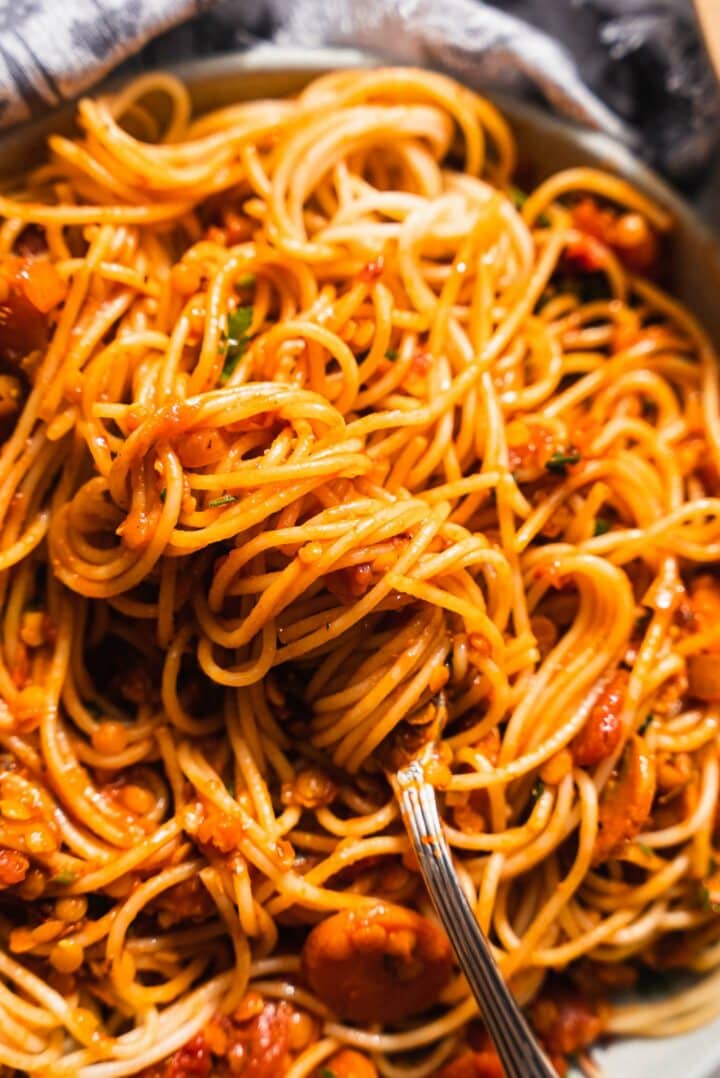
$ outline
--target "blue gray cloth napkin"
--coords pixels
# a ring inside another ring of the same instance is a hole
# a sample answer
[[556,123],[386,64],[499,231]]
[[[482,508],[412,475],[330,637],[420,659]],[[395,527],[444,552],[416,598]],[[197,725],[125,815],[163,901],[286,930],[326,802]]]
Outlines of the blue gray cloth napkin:
[[0,126],[10,126],[39,114],[86,90],[119,64],[135,70],[201,54],[216,53],[268,40],[305,46],[354,45],[395,61],[438,66],[480,89],[501,88],[545,101],[551,108],[623,139],[677,182],[687,183],[704,174],[720,133],[720,105],[716,86],[688,0],[429,0],[0,0]]

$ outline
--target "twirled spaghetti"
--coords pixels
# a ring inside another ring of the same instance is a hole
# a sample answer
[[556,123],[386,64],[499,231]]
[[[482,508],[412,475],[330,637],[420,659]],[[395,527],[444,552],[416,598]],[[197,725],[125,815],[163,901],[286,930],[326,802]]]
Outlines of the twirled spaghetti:
[[[0,462],[2,629],[0,819],[0,1062],[12,1073],[88,1076],[221,1074],[409,1078],[498,1074],[469,996],[429,908],[385,774],[444,725],[430,765],[462,882],[503,968],[557,1064],[604,1032],[673,1033],[720,1011],[720,877],[715,877],[720,611],[720,429],[717,360],[705,332],[657,283],[669,216],[622,180],[584,167],[557,174],[523,197],[510,183],[516,152],[506,124],[489,103],[436,73],[390,69],[340,72],[317,79],[296,100],[241,103],[192,120],[186,90],[168,75],[144,76],[113,97],[81,102],[78,138],[51,137],[49,161],[0,198],[0,417],[5,435]],[[650,969],[672,965],[704,975],[670,998],[620,1005],[598,999]],[[155,119],[162,95],[170,118]]]

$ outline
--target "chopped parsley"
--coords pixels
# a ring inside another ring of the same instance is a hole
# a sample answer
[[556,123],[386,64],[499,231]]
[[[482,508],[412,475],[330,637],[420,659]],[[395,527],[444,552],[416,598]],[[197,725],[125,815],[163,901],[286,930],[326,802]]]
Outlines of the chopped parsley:
[[708,912],[716,913],[720,913],[720,902],[713,900],[707,887],[701,885],[699,888],[699,902],[702,909]]
[[390,347],[385,352],[385,357],[390,360],[393,361],[397,360],[399,356],[399,352],[397,349]]
[[248,333],[253,317],[253,306],[240,306],[228,314],[227,321],[227,331],[224,341],[224,352],[225,360],[220,379],[222,383],[227,382],[234,372],[239,361],[247,349],[250,342]]
[[508,188],[508,194],[515,207],[519,209],[524,205],[528,198],[528,194],[514,184],[510,184]]
[[537,779],[534,784],[532,788],[531,795],[533,801],[537,801],[541,797],[545,790],[545,786],[543,781],[541,779]]
[[555,474],[564,475],[567,473],[567,466],[579,463],[581,457],[579,451],[570,448],[567,452],[563,452],[559,451],[553,454],[545,463],[545,468],[549,471]]
[[653,713],[648,713],[642,723],[638,729],[638,733],[642,736],[646,733],[649,727],[652,722],[654,717]]
[[[514,184],[509,184],[507,191],[508,196],[516,209],[521,210],[527,201],[529,196],[526,192]],[[537,216],[536,223],[542,227],[550,227],[551,221],[547,213],[542,213]]]
[[329,1068],[324,1066],[319,1068],[318,1073],[320,1078],[337,1078],[336,1072]]
[[255,274],[251,273],[247,273],[247,274],[240,276],[235,282],[234,286],[237,291],[245,288],[250,288],[255,284],[256,278]]
[[238,501],[238,497],[231,494],[225,494],[208,502],[208,508],[214,508],[234,503]]
[[601,517],[597,517],[595,523],[593,535],[597,537],[605,534],[611,530],[611,522],[605,518]]
[[78,877],[76,873],[69,869],[63,869],[54,875],[49,882],[54,884],[63,885],[71,885],[76,881]]
[[161,503],[165,503],[167,492],[166,488],[162,488],[159,493],[159,496]]
[[646,843],[638,842],[636,844],[642,853],[649,857],[654,855],[652,848],[645,844]]

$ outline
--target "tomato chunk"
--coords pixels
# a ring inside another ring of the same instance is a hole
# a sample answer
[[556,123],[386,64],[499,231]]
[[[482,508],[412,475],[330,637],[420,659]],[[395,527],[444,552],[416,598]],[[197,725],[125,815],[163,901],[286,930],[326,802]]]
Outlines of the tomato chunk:
[[436,1078],[504,1078],[505,1072],[498,1055],[492,1050],[484,1050],[482,1051],[467,1051],[443,1066],[436,1074]]
[[244,1078],[277,1078],[286,1073],[291,1062],[290,1043],[290,1030],[294,1009],[286,1002],[266,1002],[255,993],[249,993],[240,1008],[231,1015],[224,1015],[213,1018],[206,1028],[164,1061],[142,1071],[143,1078],[217,1078],[238,1074]]
[[579,766],[590,767],[611,755],[618,746],[622,733],[621,715],[629,676],[627,671],[619,669],[614,674],[601,693],[593,707],[584,726],[571,743],[571,749],[574,761]]
[[21,259],[12,255],[0,268],[0,359],[16,363],[30,352],[44,347],[47,343],[49,332],[48,314],[65,298],[66,286],[50,262],[31,258]]
[[289,1050],[289,1034],[292,1009],[287,1003],[268,1002],[250,1024],[248,1037],[246,1041],[246,1064],[242,1073],[244,1078],[272,1078],[284,1072]]
[[[580,200],[572,210],[573,225],[590,240],[595,239],[612,249],[621,262],[631,270],[638,272],[647,271],[657,262],[659,251],[658,237],[645,218],[639,213],[631,211],[623,213],[609,207],[601,207],[595,199],[588,196]],[[600,268],[597,264],[578,266],[589,270]],[[586,241],[585,250],[591,249]],[[591,261],[596,263],[597,255]]]
[[599,807],[599,829],[595,844],[593,859],[596,864],[618,853],[626,841],[638,833],[650,814],[656,787],[656,770],[654,756],[650,752],[643,737],[635,734],[628,743],[620,763],[618,774],[609,781],[602,794]]
[[203,1034],[199,1033],[170,1057],[166,1067],[165,1078],[208,1078],[211,1074],[212,1063],[211,1056],[204,1039]]
[[606,1006],[601,1002],[587,999],[577,993],[562,987],[552,987],[543,991],[530,1008],[531,1023],[545,1046],[551,1054],[568,1055],[575,1053],[595,1042],[601,1035],[607,1024],[608,1014]]
[[66,292],[66,285],[52,264],[46,261],[40,261],[28,260],[19,275],[24,293],[29,302],[40,312],[47,314],[65,298]]
[[344,1049],[331,1057],[324,1067],[320,1068],[320,1074],[328,1072],[335,1078],[378,1078],[378,1071],[374,1064],[364,1055],[352,1049]]
[[0,890],[23,881],[29,868],[29,861],[23,854],[9,848],[0,848]]
[[452,967],[452,952],[446,937],[434,923],[410,910],[385,904],[379,904],[367,910],[340,912],[318,924],[309,935],[303,950],[303,967],[306,980],[314,992],[336,1013],[357,1022],[395,1023],[431,1007],[450,978]]

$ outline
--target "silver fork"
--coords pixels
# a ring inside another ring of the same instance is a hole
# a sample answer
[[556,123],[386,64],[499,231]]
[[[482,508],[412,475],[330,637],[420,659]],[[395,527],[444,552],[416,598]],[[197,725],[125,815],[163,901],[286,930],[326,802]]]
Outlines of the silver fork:
[[440,822],[434,788],[426,781],[422,763],[416,759],[396,773],[395,782],[401,810],[428,892],[453,948],[455,955],[479,1006],[483,1020],[491,1036],[508,1078],[556,1078],[556,1073],[539,1047],[515,999],[502,978],[487,941],[460,885]]

